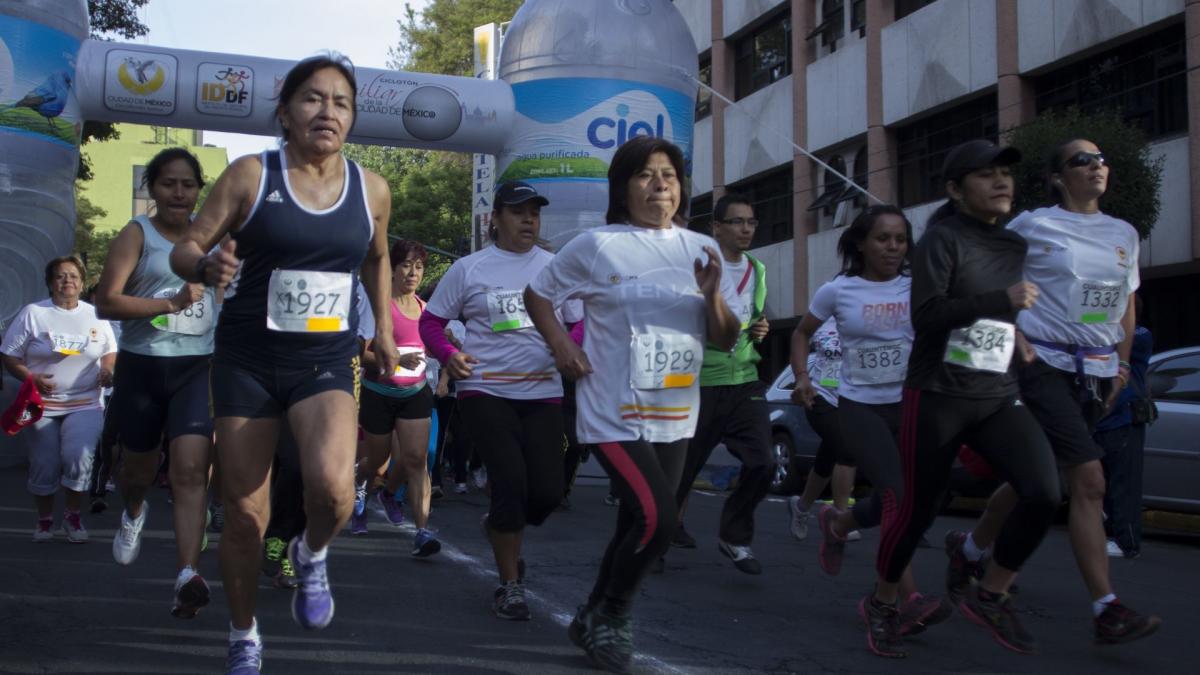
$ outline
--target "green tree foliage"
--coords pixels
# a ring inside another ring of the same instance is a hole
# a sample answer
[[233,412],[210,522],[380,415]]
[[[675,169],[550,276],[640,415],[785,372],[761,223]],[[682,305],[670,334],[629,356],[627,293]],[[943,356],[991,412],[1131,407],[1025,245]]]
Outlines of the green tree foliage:
[[[467,154],[353,145],[346,148],[346,155],[385,178],[392,191],[393,203],[388,232],[395,236],[419,240],[424,244],[459,254],[468,253],[472,210],[472,158]],[[473,68],[473,35],[475,26],[509,21],[523,0],[432,0],[420,13],[405,2],[404,15],[398,22],[401,33],[401,43],[390,49],[389,67],[402,70],[454,75],[471,75]],[[426,267],[426,287],[436,282],[451,262],[449,258],[432,252]]]
[[84,288],[90,287],[98,281],[111,244],[119,232],[96,232],[95,225],[97,221],[107,215],[106,211],[95,205],[82,195],[77,188],[76,193],[76,212],[75,251],[85,261],[87,268],[87,277]]
[[1159,217],[1159,195],[1163,166],[1162,158],[1153,158],[1142,130],[1125,122],[1117,111],[1085,113],[1073,107],[1063,110],[1044,113],[1031,122],[1012,129],[1008,132],[1008,142],[1020,150],[1025,160],[1015,168],[1015,196],[1014,213],[1047,205],[1051,202],[1046,192],[1045,178],[1049,157],[1057,146],[1069,140],[1084,139],[1094,142],[1103,152],[1111,170],[1108,190],[1100,201],[1100,207],[1105,213],[1127,221],[1136,228],[1142,238],[1147,237]]
[[509,22],[524,0],[431,0],[419,16],[409,3],[405,3],[405,17],[398,21],[401,33],[401,43],[389,50],[391,61],[388,66],[402,70],[469,76],[473,74],[473,36],[475,27],[491,23]]

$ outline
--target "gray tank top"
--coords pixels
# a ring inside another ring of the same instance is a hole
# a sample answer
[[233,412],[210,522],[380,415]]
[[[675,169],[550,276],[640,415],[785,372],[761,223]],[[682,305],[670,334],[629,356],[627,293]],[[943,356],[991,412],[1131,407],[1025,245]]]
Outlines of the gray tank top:
[[[121,350],[148,356],[165,357],[208,355],[213,352],[213,335],[216,322],[215,296],[212,289],[206,289],[203,299],[182,312],[150,318],[121,321],[122,330],[119,342]],[[125,294],[145,298],[171,297],[185,282],[170,269],[169,256],[174,244],[163,237],[146,216],[137,216],[134,220],[142,229],[144,241],[140,258],[125,287]]]

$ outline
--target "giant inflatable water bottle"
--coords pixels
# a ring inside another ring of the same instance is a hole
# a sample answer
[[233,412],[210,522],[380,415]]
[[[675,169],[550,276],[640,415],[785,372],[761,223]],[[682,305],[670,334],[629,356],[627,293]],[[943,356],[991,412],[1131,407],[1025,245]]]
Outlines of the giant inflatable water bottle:
[[556,249],[581,230],[604,223],[608,194],[606,174],[613,154],[622,143],[635,136],[656,136],[672,141],[684,151],[690,174],[698,50],[682,16],[669,0],[525,0],[505,34],[500,61],[499,77],[511,84],[517,113],[514,127],[497,162],[497,182],[518,179],[533,183],[552,203],[542,211],[542,235]]
[[72,186],[78,164],[81,123],[74,85],[76,62],[82,40],[87,37],[88,14],[84,0],[0,0],[0,319],[10,317],[31,298],[46,297],[42,265],[51,258],[71,251],[75,216]]

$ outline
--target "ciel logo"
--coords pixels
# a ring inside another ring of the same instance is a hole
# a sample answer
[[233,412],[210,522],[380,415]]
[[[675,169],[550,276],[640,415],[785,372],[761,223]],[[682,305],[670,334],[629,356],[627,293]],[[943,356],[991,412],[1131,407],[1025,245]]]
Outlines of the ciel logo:
[[622,103],[616,106],[617,119],[603,116],[598,117],[591,121],[587,128],[587,138],[590,144],[599,149],[610,149],[624,144],[627,140],[639,136],[650,136],[664,139],[665,125],[665,119],[663,114],[657,114],[653,122],[641,120],[630,121],[626,119],[630,112],[629,105]]
[[161,88],[166,79],[166,70],[160,63],[153,59],[146,59],[142,60],[127,56],[119,65],[117,73],[118,80],[123,87],[130,92],[141,95],[149,95]]

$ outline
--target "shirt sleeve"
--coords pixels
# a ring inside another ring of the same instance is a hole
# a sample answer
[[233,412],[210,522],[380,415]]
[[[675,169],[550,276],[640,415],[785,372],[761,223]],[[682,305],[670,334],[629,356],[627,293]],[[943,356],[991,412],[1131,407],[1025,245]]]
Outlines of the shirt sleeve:
[[118,343],[114,332],[112,323],[106,320],[102,320],[103,331],[106,339],[106,348],[103,355],[112,354],[118,352]]
[[839,284],[836,279],[822,285],[814,295],[813,299],[809,306],[809,313],[823,323],[835,314]]
[[530,289],[538,295],[548,300],[556,307],[561,305],[570,299],[579,299],[586,291],[591,281],[589,269],[595,254],[594,236],[589,233],[582,233],[567,243],[551,261],[529,284]]
[[358,336],[365,340],[370,340],[374,338],[375,334],[375,320],[371,305],[366,293],[364,285],[359,281],[356,288],[358,308]]
[[1130,240],[1131,250],[1127,256],[1128,268],[1127,282],[1130,294],[1140,288],[1140,272],[1139,268],[1140,248],[1140,242],[1138,233],[1130,224],[1124,223],[1131,233]]
[[426,306],[426,311],[444,319],[452,320],[461,316],[464,307],[465,269],[464,259],[456,260],[439,281],[433,294]]
[[34,335],[30,306],[25,306],[16,316],[5,333],[1,350],[6,355],[17,357],[23,359],[27,344]]
[[964,298],[949,297],[951,282],[958,264],[958,251],[951,228],[936,225],[927,232],[915,249],[912,264],[912,324],[915,332],[944,331],[967,325],[982,317],[1003,315],[1011,309],[1006,290],[992,291]]

